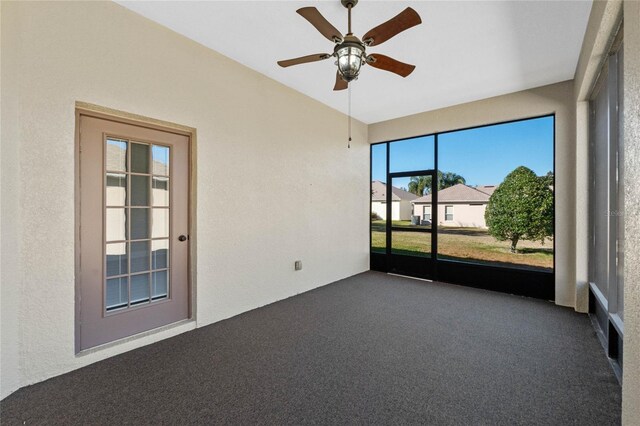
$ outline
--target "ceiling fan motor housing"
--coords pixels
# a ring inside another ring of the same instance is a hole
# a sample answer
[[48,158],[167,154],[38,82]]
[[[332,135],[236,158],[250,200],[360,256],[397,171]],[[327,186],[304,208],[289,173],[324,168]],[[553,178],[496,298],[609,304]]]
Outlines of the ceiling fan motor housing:
[[361,67],[366,61],[366,46],[356,37],[352,35],[346,35],[343,42],[335,46],[334,53],[337,59],[338,70],[343,80],[349,82],[354,80],[358,77]]

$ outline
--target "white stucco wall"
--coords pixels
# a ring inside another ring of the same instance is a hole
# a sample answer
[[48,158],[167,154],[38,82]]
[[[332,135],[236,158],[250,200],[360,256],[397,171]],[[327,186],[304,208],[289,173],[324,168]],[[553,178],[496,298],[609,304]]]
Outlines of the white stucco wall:
[[[161,338],[213,322],[334,281],[368,269],[369,236],[366,218],[369,210],[369,151],[366,125],[354,121],[354,140],[347,150],[346,116],[111,2],[1,2],[2,133],[1,312],[2,316],[0,398],[17,388],[51,377]],[[196,322],[81,356],[74,355],[74,112],[77,100],[197,128],[197,257]],[[260,205],[265,214],[260,221],[242,217],[244,199]],[[293,263],[302,259],[303,271],[294,272]]]
[[[19,331],[18,327],[21,271],[19,265],[19,254],[22,249],[22,223],[19,215],[21,192],[19,172],[20,152],[19,145],[7,142],[17,140],[18,128],[8,125],[17,121],[20,89],[16,72],[6,72],[17,68],[16,58],[4,52],[4,46],[15,43],[19,35],[15,33],[6,33],[3,26],[0,36],[1,43],[0,66],[1,89],[0,100],[1,119],[0,138],[0,296],[0,398],[21,385],[20,371],[22,362],[20,358]],[[0,6],[0,18],[3,25],[5,18],[4,8]]]
[[556,287],[555,302],[560,305],[576,307],[575,240],[575,109],[572,80],[555,84],[418,114],[373,124],[369,126],[369,142],[373,143],[475,126],[544,115],[552,113],[556,114],[555,126],[556,131],[555,166],[556,202],[555,245],[556,267],[555,273]]

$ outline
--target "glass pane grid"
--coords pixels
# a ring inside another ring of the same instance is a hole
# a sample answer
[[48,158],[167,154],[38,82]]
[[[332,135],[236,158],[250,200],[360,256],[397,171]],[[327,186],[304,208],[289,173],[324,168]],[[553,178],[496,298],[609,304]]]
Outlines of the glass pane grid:
[[107,137],[105,169],[105,209],[106,217],[105,302],[105,310],[109,312],[169,299],[169,269],[170,187],[169,174],[170,148],[162,146]]

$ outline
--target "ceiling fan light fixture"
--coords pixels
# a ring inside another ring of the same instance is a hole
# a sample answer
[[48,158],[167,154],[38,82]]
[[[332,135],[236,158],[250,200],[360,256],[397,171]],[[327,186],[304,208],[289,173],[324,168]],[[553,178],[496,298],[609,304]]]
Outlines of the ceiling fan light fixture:
[[355,80],[358,76],[361,68],[366,59],[365,51],[363,47],[356,43],[343,43],[336,48],[337,65],[341,76],[345,81],[349,82]]
[[367,55],[366,50],[370,47],[379,45],[400,33],[422,22],[418,13],[409,6],[397,15],[367,32],[361,39],[353,35],[351,23],[351,12],[359,0],[340,0],[342,5],[348,9],[348,32],[344,35],[328,21],[322,15],[316,8],[311,6],[301,8],[295,11],[310,23],[326,38],[335,43],[333,54],[314,54],[276,62],[279,66],[284,67],[329,59],[335,56],[337,68],[334,91],[344,90],[350,87],[349,83],[358,78],[362,66],[368,63],[373,68],[384,70],[406,77],[416,69],[414,65],[406,64],[384,55],[376,54]]

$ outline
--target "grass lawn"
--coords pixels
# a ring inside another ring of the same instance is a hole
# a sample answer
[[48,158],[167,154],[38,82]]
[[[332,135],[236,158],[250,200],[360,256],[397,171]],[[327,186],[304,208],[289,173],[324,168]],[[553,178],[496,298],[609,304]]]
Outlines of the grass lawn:
[[[518,243],[518,253],[511,253],[509,249],[510,243],[506,241],[501,242],[489,235],[487,229],[477,228],[460,228],[440,227],[438,235],[439,258],[468,261],[508,266],[524,267],[538,269],[553,269],[553,241],[546,241],[544,245],[537,241],[522,241]],[[427,233],[395,231],[392,234],[392,248],[394,253],[424,256],[430,256],[431,248],[431,234]],[[385,220],[372,221],[372,250],[378,252],[385,252]],[[408,221],[394,221],[392,226],[417,228]]]

